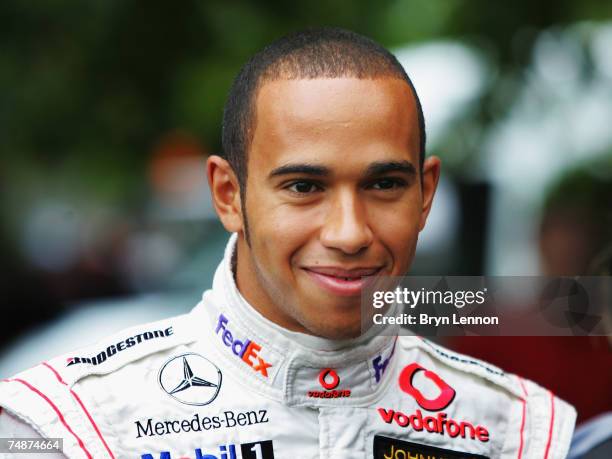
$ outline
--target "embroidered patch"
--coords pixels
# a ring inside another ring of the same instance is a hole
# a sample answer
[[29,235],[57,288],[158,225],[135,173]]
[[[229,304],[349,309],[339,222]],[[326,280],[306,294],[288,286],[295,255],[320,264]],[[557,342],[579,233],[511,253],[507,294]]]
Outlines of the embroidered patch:
[[414,443],[392,438],[379,435],[374,436],[373,449],[374,459],[406,459],[410,458],[445,459],[489,459],[488,457],[476,454],[451,450]]

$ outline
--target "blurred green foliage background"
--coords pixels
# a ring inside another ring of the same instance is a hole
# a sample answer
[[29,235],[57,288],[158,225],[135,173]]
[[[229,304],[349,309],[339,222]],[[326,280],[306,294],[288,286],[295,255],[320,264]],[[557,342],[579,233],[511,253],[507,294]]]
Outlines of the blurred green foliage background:
[[[547,110],[558,106],[565,96],[554,93],[539,99],[524,93],[534,71],[534,52],[544,33],[555,43],[578,49],[579,67],[571,81],[586,85],[596,80],[609,88],[612,74],[598,73],[591,41],[601,28],[612,27],[612,2],[597,0],[555,0],[496,2],[484,0],[419,0],[239,1],[44,0],[33,2],[6,0],[0,3],[0,208],[3,215],[0,244],[3,264],[2,301],[10,324],[2,334],[6,341],[34,322],[45,320],[82,298],[127,294],[140,290],[123,267],[131,235],[150,232],[170,234],[176,248],[162,238],[162,247],[171,247],[159,257],[175,260],[150,278],[143,289],[156,288],[181,265],[194,258],[203,241],[220,228],[205,218],[184,218],[179,226],[151,211],[151,196],[160,191],[181,194],[164,181],[164,157],[203,156],[219,151],[222,108],[231,80],[248,57],[274,39],[307,26],[336,25],[365,34],[393,50],[439,41],[459,43],[476,51],[486,63],[486,82],[469,105],[428,148],[441,155],[454,182],[484,182],[488,190],[496,175],[485,172],[493,134],[503,120],[513,116],[524,97]],[[512,191],[502,201],[482,198],[462,247],[452,252],[457,260],[452,267],[440,265],[440,256],[435,252],[422,265],[437,273],[479,274],[485,269],[490,243],[485,230],[491,217],[486,207],[514,200]],[[36,256],[51,246],[66,226],[69,239],[88,238],[65,264],[36,263]],[[586,151],[586,157],[609,158],[612,142],[605,140],[593,147],[577,145],[576,151]],[[58,228],[37,212],[47,201],[61,202]],[[542,198],[527,199],[528,219],[533,230]],[[513,248],[499,245],[495,266],[512,259]],[[473,195],[483,196],[480,187],[463,194],[467,200],[461,208],[464,221]],[[611,119],[603,117],[591,122],[606,123]],[[440,76],[450,81],[454,74]]]

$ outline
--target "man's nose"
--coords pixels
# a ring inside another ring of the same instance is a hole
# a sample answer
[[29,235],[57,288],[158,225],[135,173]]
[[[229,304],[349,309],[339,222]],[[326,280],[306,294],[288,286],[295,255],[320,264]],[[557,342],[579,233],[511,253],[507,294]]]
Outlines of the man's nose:
[[320,235],[322,244],[327,247],[338,249],[347,254],[355,254],[367,247],[373,242],[373,233],[369,224],[366,208],[354,192],[348,191],[340,194],[334,198]]

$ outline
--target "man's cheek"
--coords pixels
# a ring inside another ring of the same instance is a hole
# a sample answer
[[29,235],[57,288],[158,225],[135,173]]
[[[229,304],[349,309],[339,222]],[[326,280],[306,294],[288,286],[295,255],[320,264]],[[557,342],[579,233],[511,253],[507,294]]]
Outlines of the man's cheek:
[[387,240],[394,246],[402,246],[406,247],[410,246],[417,237],[419,232],[419,215],[413,212],[409,213],[405,212],[403,214],[399,213],[384,216],[380,215],[372,220],[375,224],[374,229],[377,235],[380,239]]

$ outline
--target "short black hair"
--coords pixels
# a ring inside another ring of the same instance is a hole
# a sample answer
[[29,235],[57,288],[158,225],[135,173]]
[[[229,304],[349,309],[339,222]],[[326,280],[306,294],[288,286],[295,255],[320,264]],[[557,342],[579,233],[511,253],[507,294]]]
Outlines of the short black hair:
[[368,38],[353,32],[338,28],[313,28],[283,37],[272,43],[256,54],[243,66],[232,84],[224,109],[222,131],[223,156],[230,164],[237,176],[243,201],[246,187],[248,152],[255,127],[256,99],[259,88],[266,82],[282,79],[304,79],[354,77],[362,79],[369,79],[381,77],[392,77],[404,80],[410,87],[416,103],[419,129],[419,160],[421,169],[424,161],[426,137],[424,116],[419,98],[412,82],[395,56],[382,46]]

